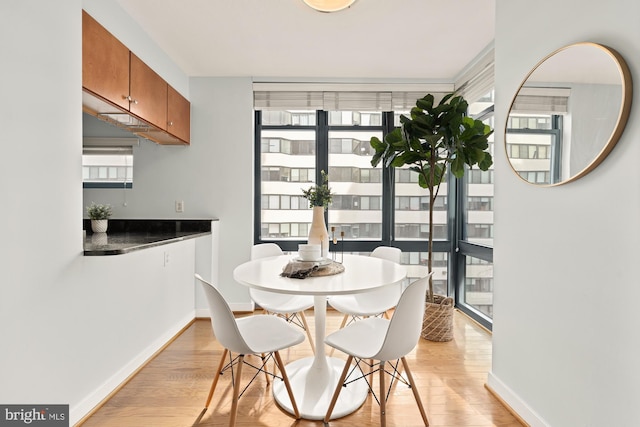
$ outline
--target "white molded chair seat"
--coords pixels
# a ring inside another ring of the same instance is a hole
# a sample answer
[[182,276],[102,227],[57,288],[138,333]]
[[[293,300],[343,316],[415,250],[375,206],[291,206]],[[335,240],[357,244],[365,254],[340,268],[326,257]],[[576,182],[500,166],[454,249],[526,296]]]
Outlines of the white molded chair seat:
[[[313,297],[309,298],[308,296],[296,295],[279,294],[272,292],[264,291],[251,288],[250,293],[252,300],[264,310],[271,313],[282,314],[296,313],[313,307]],[[309,305],[309,300],[311,300],[311,305]]]
[[[268,382],[269,375],[276,377],[265,369],[266,362],[272,355],[280,371],[294,409],[296,418],[300,418],[298,410],[279,351],[298,344],[304,340],[304,334],[298,329],[289,324],[282,318],[270,315],[258,315],[236,319],[220,292],[211,284],[196,273],[195,278],[200,281],[206,296],[211,317],[211,322],[215,337],[224,349],[219,365],[216,371],[205,407],[196,421],[198,423],[208,408],[211,401],[219,378],[223,371],[237,365],[235,377],[232,373],[233,390],[232,405],[229,425],[234,426],[237,413],[237,407],[240,396],[240,383],[243,365],[255,366],[244,361],[245,355],[254,354],[259,356],[262,360],[262,365],[256,369],[265,373]],[[225,366],[226,355],[229,354],[230,362]],[[232,360],[231,353],[236,353],[236,358]]]
[[360,317],[366,317],[375,316],[385,312],[397,305],[398,298],[394,298],[396,291],[395,289],[391,293],[393,297],[385,301],[378,299],[368,293],[353,295],[342,295],[329,298],[329,304],[336,310],[344,313],[347,319],[349,316]]
[[[374,396],[369,376],[379,371],[380,383],[379,394],[376,398],[380,404],[381,427],[386,425],[386,398],[394,380],[407,384],[412,390],[425,426],[429,425],[426,413],[419,396],[418,390],[405,357],[410,352],[414,349],[420,336],[424,311],[426,294],[430,274],[426,277],[422,278],[410,284],[402,294],[393,315],[391,320],[375,317],[369,318],[355,322],[327,336],[325,340],[326,344],[347,354],[348,358],[336,388],[324,420],[325,424],[329,422],[334,407],[342,388],[348,386],[344,381],[351,367],[351,363],[355,359],[356,363]],[[402,362],[407,378],[406,380],[398,373],[398,359]],[[361,364],[367,365],[371,368],[376,366],[377,369],[364,374]],[[385,374],[391,375],[392,379],[388,390],[385,385]],[[367,364],[364,359],[376,360],[380,362]],[[390,360],[396,363],[389,363],[392,370],[384,367]]]
[[[387,311],[396,306],[400,297],[402,284],[396,284],[364,293],[332,296],[328,300],[329,304],[335,309],[344,314],[343,320],[340,328],[345,326],[349,317],[354,318],[376,316],[382,314],[386,316]],[[372,251],[370,256],[388,260],[398,263],[400,263],[401,250],[399,248],[384,246],[379,246]]]
[[[282,317],[287,321],[297,325],[304,329],[306,333],[312,350],[315,355],[315,346],[308,325],[304,311],[314,306],[314,300],[312,296],[300,295],[288,295],[254,289],[250,289],[249,293],[252,300],[258,305],[267,313],[275,314]],[[253,260],[267,257],[283,255],[283,251],[275,242],[253,245],[251,252],[251,259]]]

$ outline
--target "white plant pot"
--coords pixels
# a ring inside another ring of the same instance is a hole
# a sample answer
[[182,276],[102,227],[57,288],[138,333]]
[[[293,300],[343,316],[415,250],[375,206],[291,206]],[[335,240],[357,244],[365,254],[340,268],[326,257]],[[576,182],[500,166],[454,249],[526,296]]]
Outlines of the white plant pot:
[[105,233],[107,230],[108,226],[108,222],[107,218],[102,220],[91,220],[91,227],[93,232],[96,233]]
[[97,232],[99,233],[93,233],[91,236],[91,244],[93,245],[100,246],[107,245],[108,243],[108,236],[106,233],[102,232]]

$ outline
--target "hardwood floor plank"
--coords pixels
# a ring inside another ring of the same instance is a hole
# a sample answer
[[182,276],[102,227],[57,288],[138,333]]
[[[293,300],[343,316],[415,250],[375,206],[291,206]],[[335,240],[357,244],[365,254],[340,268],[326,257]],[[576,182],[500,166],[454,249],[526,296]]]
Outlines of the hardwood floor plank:
[[[198,319],[87,419],[75,427],[190,427],[202,412],[216,367],[223,350],[213,335],[209,319]],[[446,343],[435,343],[420,339],[416,349],[406,356],[432,427],[518,427],[523,425],[484,387],[491,364],[491,335],[463,314],[456,312],[454,316],[454,340]],[[296,420],[279,408],[263,375],[259,375],[239,400],[237,427],[275,426],[280,427],[321,427],[322,421]],[[405,384],[395,383],[387,405],[387,427],[419,427],[423,424],[411,390]],[[199,427],[228,426],[232,395],[231,376],[228,372],[221,376],[210,407],[200,420]],[[330,422],[331,427],[361,427],[380,426],[379,407],[370,395],[360,409],[347,416]],[[281,353],[284,363],[312,355],[307,341]],[[327,332],[337,329],[341,320],[341,314],[330,310],[327,316]],[[243,369],[243,385],[253,374],[252,369]],[[310,310],[307,317],[313,330],[313,314]],[[379,383],[376,375],[373,386],[376,391]],[[333,357],[346,358],[337,351]],[[253,363],[259,363],[259,359],[253,358]]]

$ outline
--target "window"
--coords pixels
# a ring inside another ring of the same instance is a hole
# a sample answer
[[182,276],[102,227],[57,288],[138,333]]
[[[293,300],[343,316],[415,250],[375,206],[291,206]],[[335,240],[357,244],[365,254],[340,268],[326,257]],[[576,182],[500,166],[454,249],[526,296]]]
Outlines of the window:
[[[395,196],[395,210],[408,210],[415,211],[419,210],[428,212],[429,208],[429,196]],[[447,210],[447,198],[444,196],[437,196],[434,206],[434,210]]]
[[563,170],[563,155],[567,156],[569,152],[563,152],[562,138],[563,126],[563,116],[556,114],[520,114],[514,113],[509,116],[506,131],[508,135],[507,153],[515,170],[523,179],[536,184],[551,184],[559,181]]
[[103,147],[95,146],[84,146],[83,151],[82,162],[83,184],[83,188],[132,188],[133,182],[133,149],[131,146],[127,147],[107,146]]
[[[494,192],[493,181],[493,170],[483,171],[475,169],[467,171],[465,179],[458,182],[463,202],[464,210],[463,214],[455,217],[463,231],[457,242],[456,273],[455,294],[457,307],[473,317],[485,326],[489,327],[493,313],[493,218],[493,196]],[[471,114],[487,123],[493,128],[493,93],[490,93],[479,102],[471,104],[469,110]],[[520,152],[524,155],[529,155],[534,144],[530,144]],[[489,141],[491,154],[494,150],[493,135]]]
[[333,195],[331,207],[336,210],[381,210],[381,196],[353,195]]
[[[345,235],[339,244],[345,253],[367,253],[380,244],[399,247],[402,251],[402,263],[408,267],[408,281],[427,275],[427,241],[429,229],[429,191],[418,186],[418,174],[406,168],[371,167],[371,157],[374,152],[369,143],[372,136],[382,138],[398,124],[401,111],[318,110],[312,111],[257,109],[255,115],[256,131],[256,186],[255,243],[275,241],[286,251],[295,251],[299,243],[306,241],[312,216],[307,200],[301,197],[301,192],[320,180],[320,171],[327,171],[334,200],[325,214],[328,229]],[[482,316],[485,326],[490,328],[492,281],[492,268],[481,275],[475,271],[492,260],[493,222],[493,170],[483,171],[473,168],[460,180],[446,176],[434,203],[434,250],[433,259],[435,292],[442,294],[460,293],[456,303],[466,307],[465,311]],[[471,106],[492,126],[493,92]],[[473,260],[472,267],[467,268],[466,260]],[[523,152],[529,155],[531,149],[527,148]]]
[[[411,282],[427,275],[428,269],[427,265],[428,259],[428,251],[423,251],[407,252],[403,251],[401,255],[401,264],[406,265],[408,269],[407,280]],[[448,287],[448,274],[449,276],[448,265],[449,257],[447,253],[443,252],[434,252],[432,266],[434,272],[433,276],[434,292],[441,295],[446,295]]]
[[493,211],[493,197],[485,197],[469,196],[467,199],[467,211]]
[[465,302],[468,305],[479,311],[488,317],[493,317],[493,263],[491,262],[472,257],[465,257],[465,278],[463,295],[461,297]]

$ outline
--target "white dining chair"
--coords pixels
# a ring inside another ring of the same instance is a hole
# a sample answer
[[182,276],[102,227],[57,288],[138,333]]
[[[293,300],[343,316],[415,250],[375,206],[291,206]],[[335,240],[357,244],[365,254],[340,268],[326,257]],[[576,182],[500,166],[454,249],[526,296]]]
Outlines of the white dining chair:
[[[325,344],[345,353],[348,357],[324,419],[325,425],[329,423],[334,406],[343,387],[349,387],[344,382],[353,360],[363,376],[355,381],[364,380],[368,382],[369,389],[380,405],[380,418],[382,427],[386,426],[386,401],[395,380],[407,384],[412,391],[425,426],[430,425],[419,395],[418,389],[406,360],[405,356],[414,349],[420,336],[429,278],[431,274],[413,282],[402,293],[391,320],[378,317],[372,317],[352,323],[326,337]],[[373,390],[371,376],[379,371],[379,397]],[[401,361],[407,378],[403,378],[398,371],[399,360]],[[385,384],[385,374],[390,375],[391,379],[388,390]],[[366,374],[361,365],[365,365],[369,368]]]
[[[344,327],[349,319],[353,319],[381,315],[388,318],[387,311],[396,306],[402,292],[402,283],[385,287],[364,293],[344,295],[338,295],[329,297],[328,302],[331,307],[344,314],[340,328]],[[379,246],[372,251],[370,256],[392,261],[399,264],[402,251],[399,248],[387,246]]]
[[[315,350],[314,341],[311,334],[304,311],[314,306],[314,300],[312,296],[304,295],[292,295],[282,294],[254,289],[249,290],[251,299],[267,313],[274,314],[283,318],[287,321],[300,327],[306,332],[312,350],[315,355]],[[276,243],[265,243],[252,246],[251,251],[251,260],[274,256],[278,256],[283,254],[281,249]]]
[[[219,378],[225,370],[232,369],[236,365],[236,372],[231,375],[233,386],[232,406],[230,414],[229,426],[234,426],[237,414],[238,401],[240,397],[258,375],[256,374],[240,393],[240,381],[242,377],[242,369],[245,364],[276,378],[280,378],[284,383],[293,407],[296,419],[300,418],[299,413],[279,351],[290,347],[304,341],[304,335],[300,330],[289,324],[284,319],[270,315],[256,315],[236,319],[224,298],[214,286],[196,273],[196,278],[201,284],[206,296],[210,312],[212,328],[216,339],[224,348],[221,358],[212,383],[205,407],[196,421],[198,423],[208,408],[211,401]],[[281,372],[281,378],[268,372],[265,368],[267,363],[272,357]],[[245,362],[245,355],[256,355],[262,359],[262,365],[258,366]],[[224,362],[229,354],[229,363]],[[232,357],[233,352],[236,356]]]

